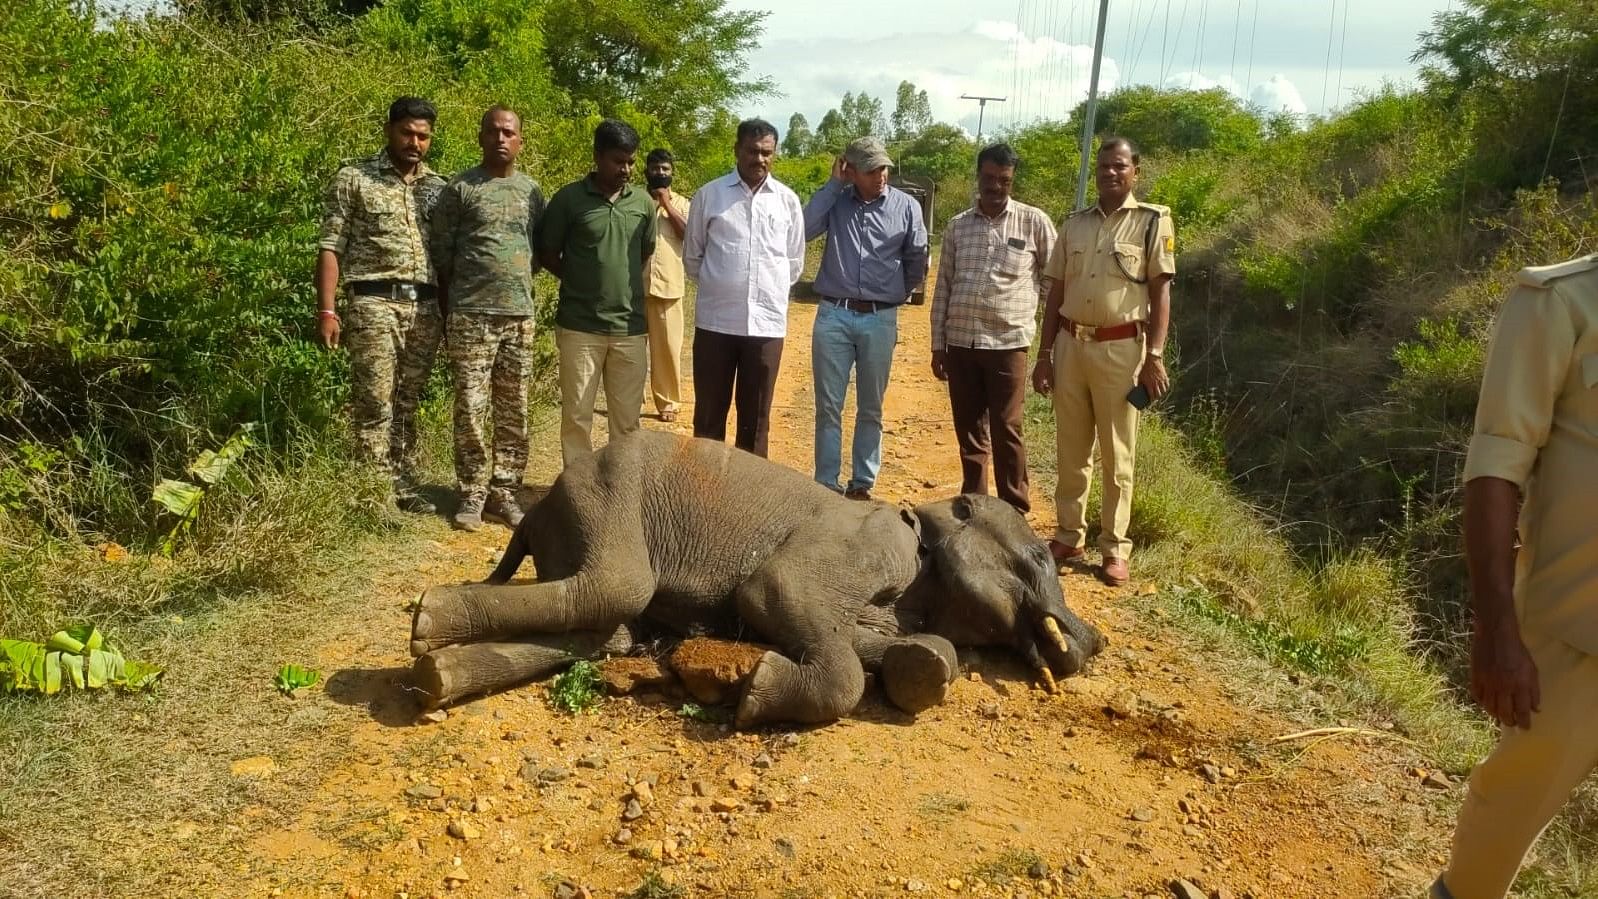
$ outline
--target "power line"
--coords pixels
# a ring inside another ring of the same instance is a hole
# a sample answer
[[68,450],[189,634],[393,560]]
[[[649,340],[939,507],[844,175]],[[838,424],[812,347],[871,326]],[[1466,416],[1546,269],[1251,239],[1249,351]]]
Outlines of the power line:
[[1251,35],[1249,49],[1249,58],[1248,69],[1245,81],[1245,89],[1252,92],[1252,73],[1255,50],[1255,39],[1257,35],[1259,0],[1254,0],[1253,9],[1253,21],[1251,27]]
[[1323,69],[1323,77],[1320,108],[1323,116],[1327,110],[1326,97],[1330,79],[1330,64],[1336,33],[1338,0],[1332,0],[1326,59]]
[[1343,14],[1338,62],[1338,72],[1336,92],[1334,98],[1334,103],[1341,108],[1343,102],[1342,95],[1342,83],[1346,53],[1346,44],[1349,10],[1352,0],[1345,0],[1343,8]]
[[1234,29],[1231,59],[1228,76],[1235,83],[1235,69],[1241,20],[1241,9],[1243,0],[1237,0],[1236,9],[1234,13]]
[[1166,51],[1169,38],[1170,26],[1170,14],[1171,0],[1166,0],[1166,4],[1164,20],[1164,26],[1162,30],[1162,38],[1160,72],[1160,83],[1162,86],[1165,78],[1165,63]]
[[[1012,84],[1011,95],[1019,95],[1021,23],[1026,0],[1017,0],[1017,8],[1015,24],[1015,33],[1012,39]],[[1012,108],[1009,123],[1012,128],[1016,126],[1016,118]]]
[[1194,59],[1191,72],[1188,79],[1188,89],[1193,89],[1195,77],[1201,73],[1203,56],[1205,30],[1207,22],[1208,0],[1201,0],[1199,17],[1196,32],[1194,54]]

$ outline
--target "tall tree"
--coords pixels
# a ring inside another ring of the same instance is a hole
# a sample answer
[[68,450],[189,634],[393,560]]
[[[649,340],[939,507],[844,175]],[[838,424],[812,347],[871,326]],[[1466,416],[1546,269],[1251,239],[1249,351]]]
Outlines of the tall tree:
[[838,110],[848,134],[848,140],[868,135],[887,136],[887,125],[881,101],[861,91],[858,95],[847,91],[841,101]]
[[854,137],[848,124],[837,109],[829,109],[824,115],[816,129],[811,148],[813,152],[841,153],[847,143]]
[[815,137],[805,116],[801,113],[795,112],[789,118],[787,132],[782,142],[782,150],[785,155],[796,157],[806,156],[811,153]]
[[906,80],[901,82],[897,90],[895,107],[892,117],[893,138],[897,140],[908,140],[913,138],[933,123],[933,118],[928,95],[925,90],[918,90],[914,84]]

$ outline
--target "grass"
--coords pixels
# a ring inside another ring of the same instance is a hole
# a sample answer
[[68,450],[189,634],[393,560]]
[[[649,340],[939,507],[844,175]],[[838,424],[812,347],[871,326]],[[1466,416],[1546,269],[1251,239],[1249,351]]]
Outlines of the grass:
[[549,688],[548,697],[550,704],[558,710],[571,714],[579,714],[595,710],[604,699],[599,670],[592,662],[580,659],[556,677]]
[[646,874],[638,887],[628,894],[628,899],[679,899],[686,893],[680,884],[667,882],[658,870],[652,870]]
[[922,795],[916,810],[924,817],[940,822],[946,821],[968,810],[972,804],[967,799],[939,792]]
[[1029,849],[1009,848],[994,858],[979,864],[973,868],[969,879],[985,881],[996,886],[1002,886],[1014,879],[1027,877],[1033,866],[1042,862],[1043,858],[1037,853]]

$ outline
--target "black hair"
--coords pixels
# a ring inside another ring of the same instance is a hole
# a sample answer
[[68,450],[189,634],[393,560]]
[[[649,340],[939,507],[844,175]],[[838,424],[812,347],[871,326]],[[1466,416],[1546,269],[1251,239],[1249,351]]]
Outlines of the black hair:
[[594,129],[594,151],[596,155],[612,150],[619,150],[625,152],[636,152],[641,142],[638,134],[634,128],[626,123],[615,119],[605,119]]
[[779,136],[776,127],[766,120],[758,118],[751,118],[738,123],[735,144],[742,144],[747,140],[757,140],[769,136],[775,141]]
[[501,113],[508,113],[516,119],[519,129],[520,125],[520,117],[512,109],[502,104],[495,104],[487,109],[481,117],[479,126],[480,130],[488,127],[495,116]]
[[403,121],[417,119],[424,120],[431,125],[436,122],[437,114],[436,109],[432,103],[422,98],[410,96],[403,96],[394,100],[388,111],[388,123],[392,124]]
[[1118,148],[1124,148],[1130,156],[1132,162],[1135,166],[1140,164],[1140,154],[1136,145],[1128,138],[1112,135],[1102,139],[1098,150],[1099,154]]
[[977,157],[977,166],[979,170],[984,163],[991,163],[1002,168],[1014,168],[1018,166],[1020,159],[1015,150],[1008,144],[1004,142],[997,142],[981,149]]
[[650,151],[646,158],[646,166],[652,166],[658,163],[674,164],[675,160],[673,155],[669,150],[662,148],[657,148]]

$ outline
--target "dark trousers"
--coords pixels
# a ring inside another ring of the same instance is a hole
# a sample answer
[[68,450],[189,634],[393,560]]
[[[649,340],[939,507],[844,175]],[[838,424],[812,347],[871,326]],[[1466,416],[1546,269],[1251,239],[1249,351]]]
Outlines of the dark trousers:
[[1025,392],[1028,383],[1027,352],[1025,348],[994,350],[953,347],[948,348],[946,371],[963,476],[961,492],[987,494],[990,447],[997,495],[1023,513],[1030,509],[1026,452],[1023,435],[1023,415]]
[[762,457],[767,456],[771,406],[783,348],[783,338],[732,335],[696,328],[693,345],[693,374],[695,402],[693,429],[695,435],[725,442],[728,408],[736,401],[735,446]]

